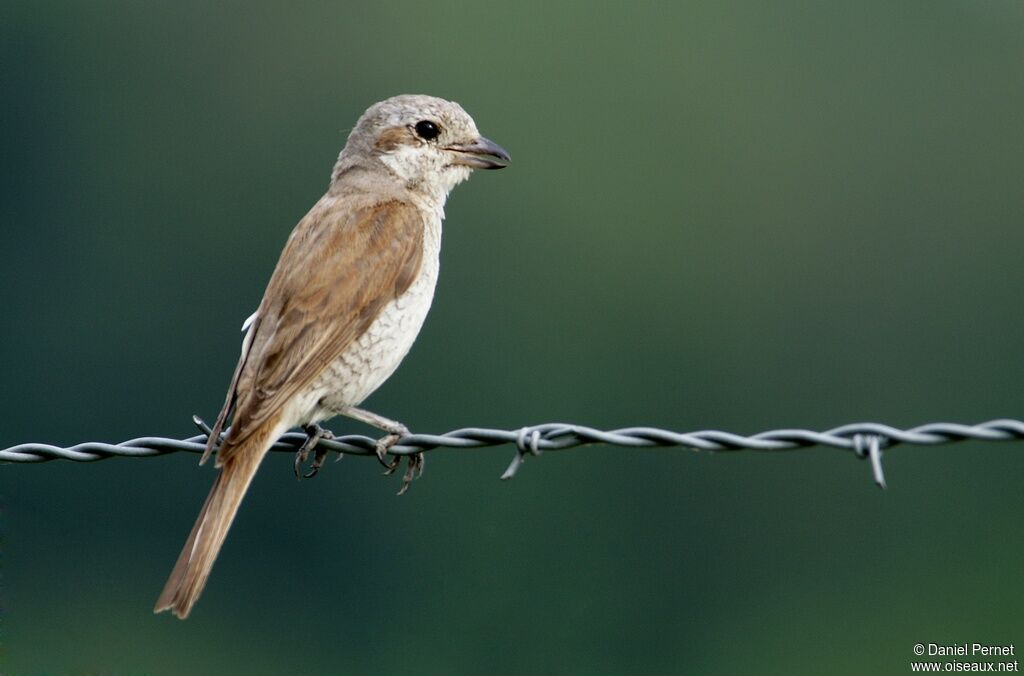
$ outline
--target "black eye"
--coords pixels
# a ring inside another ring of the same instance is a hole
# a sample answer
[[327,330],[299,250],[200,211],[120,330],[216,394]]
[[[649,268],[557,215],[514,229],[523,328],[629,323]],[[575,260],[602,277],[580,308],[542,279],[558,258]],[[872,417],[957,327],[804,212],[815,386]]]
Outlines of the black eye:
[[432,140],[437,138],[440,133],[438,126],[433,122],[428,120],[424,120],[417,123],[414,128],[417,135],[426,140]]

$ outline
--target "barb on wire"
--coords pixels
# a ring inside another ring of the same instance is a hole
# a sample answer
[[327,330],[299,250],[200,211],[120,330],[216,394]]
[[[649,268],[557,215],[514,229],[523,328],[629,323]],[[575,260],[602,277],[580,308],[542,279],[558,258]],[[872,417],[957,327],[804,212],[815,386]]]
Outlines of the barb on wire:
[[[848,424],[821,432],[803,429],[778,429],[747,436],[723,431],[707,430],[684,433],[649,427],[634,427],[605,431],[574,424],[548,423],[507,430],[483,428],[464,428],[441,434],[410,434],[388,450],[396,456],[407,456],[440,448],[468,449],[511,444],[516,446],[517,452],[501,479],[510,479],[516,474],[527,456],[593,444],[604,444],[628,448],[681,447],[699,451],[787,451],[816,446],[828,446],[852,451],[859,457],[869,459],[875,482],[884,489],[885,483],[881,461],[883,451],[900,444],[935,445],[967,440],[1011,441],[1024,439],[1024,422],[1012,419],[998,419],[974,425],[940,422],[927,424],[905,430],[870,422]],[[37,443],[20,444],[0,451],[0,462],[34,463],[62,459],[83,462],[96,461],[116,456],[149,457],[178,452],[203,453],[210,428],[197,416],[194,421],[203,433],[183,440],[155,437],[141,437],[116,444],[89,442],[66,447]],[[376,456],[375,439],[360,435],[346,435],[320,441],[318,445],[341,454]],[[284,434],[272,447],[272,451],[296,453],[306,439],[305,433]]]

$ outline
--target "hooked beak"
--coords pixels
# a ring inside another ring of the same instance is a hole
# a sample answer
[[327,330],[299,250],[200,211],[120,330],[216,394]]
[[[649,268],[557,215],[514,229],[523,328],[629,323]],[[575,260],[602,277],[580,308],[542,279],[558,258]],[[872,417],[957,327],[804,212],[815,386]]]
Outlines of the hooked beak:
[[498,169],[506,167],[511,161],[510,155],[498,144],[484,137],[480,137],[470,143],[449,145],[445,148],[454,154],[453,163],[481,169]]

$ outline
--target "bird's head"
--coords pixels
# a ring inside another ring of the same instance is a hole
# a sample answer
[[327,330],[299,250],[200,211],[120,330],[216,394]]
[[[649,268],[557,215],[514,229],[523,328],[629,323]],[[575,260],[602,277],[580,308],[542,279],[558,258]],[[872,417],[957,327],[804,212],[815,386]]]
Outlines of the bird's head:
[[402,95],[387,99],[371,106],[359,119],[338,159],[333,176],[334,181],[342,180],[348,168],[376,169],[385,175],[380,178],[400,182],[403,188],[441,199],[441,203],[454,186],[466,179],[473,168],[496,169],[508,166],[511,157],[501,146],[480,135],[472,118],[457,103],[425,95]]

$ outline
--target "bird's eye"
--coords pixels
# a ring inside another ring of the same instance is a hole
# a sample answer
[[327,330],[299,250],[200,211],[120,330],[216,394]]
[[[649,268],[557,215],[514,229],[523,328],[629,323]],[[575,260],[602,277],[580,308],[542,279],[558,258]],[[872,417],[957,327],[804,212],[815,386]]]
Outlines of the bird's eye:
[[427,120],[423,120],[415,124],[414,128],[417,135],[426,140],[433,140],[437,138],[440,133],[440,130],[434,122]]

